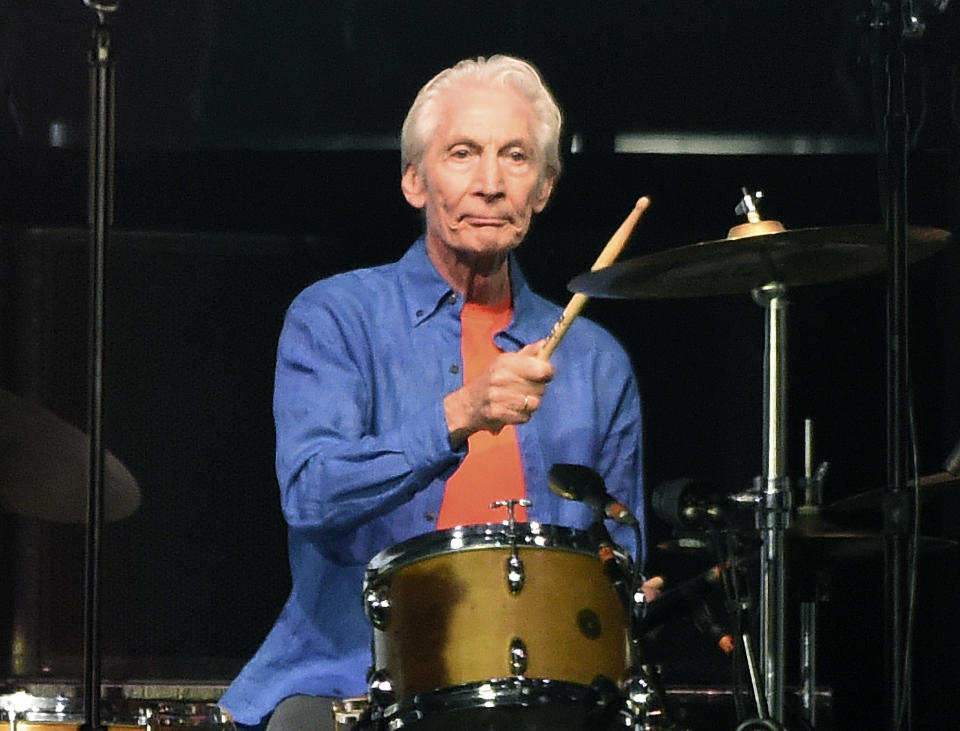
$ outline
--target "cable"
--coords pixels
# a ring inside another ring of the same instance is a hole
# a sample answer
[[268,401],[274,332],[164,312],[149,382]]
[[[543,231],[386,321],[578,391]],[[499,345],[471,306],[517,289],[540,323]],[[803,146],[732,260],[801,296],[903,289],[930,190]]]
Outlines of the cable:
[[[912,728],[912,693],[913,677],[912,670],[913,634],[916,618],[919,546],[920,540],[920,510],[918,442],[916,424],[916,418],[911,376],[907,359],[908,406],[907,413],[911,447],[913,482],[913,521],[908,560],[909,570],[908,606],[905,633],[902,697],[898,702],[898,725],[902,727],[905,721],[908,728]],[[909,353],[909,341],[906,339],[907,353]]]

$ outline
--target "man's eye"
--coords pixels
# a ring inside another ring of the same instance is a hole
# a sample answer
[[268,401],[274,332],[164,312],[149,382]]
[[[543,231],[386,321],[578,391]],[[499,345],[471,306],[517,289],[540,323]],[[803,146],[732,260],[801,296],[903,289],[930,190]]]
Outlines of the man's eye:
[[525,152],[521,150],[514,150],[509,153],[510,159],[515,162],[522,162],[527,160],[527,156]]
[[470,152],[467,148],[459,148],[451,151],[451,156],[458,159],[465,159],[469,156]]

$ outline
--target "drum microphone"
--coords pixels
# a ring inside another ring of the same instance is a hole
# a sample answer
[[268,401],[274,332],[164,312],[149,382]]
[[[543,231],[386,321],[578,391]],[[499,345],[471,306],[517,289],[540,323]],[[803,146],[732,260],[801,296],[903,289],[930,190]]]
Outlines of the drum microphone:
[[583,465],[559,463],[551,467],[548,476],[549,487],[554,493],[566,499],[581,502],[591,509],[598,520],[610,519],[622,525],[638,527],[638,521],[628,508],[607,492],[603,479],[597,472]]
[[690,478],[679,478],[658,484],[651,493],[651,506],[658,517],[672,527],[681,530],[710,530],[727,523],[727,516],[724,507],[724,500],[713,485]]
[[598,557],[603,567],[604,573],[620,598],[625,607],[629,607],[630,582],[628,575],[616,554],[617,547],[603,522],[596,520],[587,529],[588,534],[596,547]]

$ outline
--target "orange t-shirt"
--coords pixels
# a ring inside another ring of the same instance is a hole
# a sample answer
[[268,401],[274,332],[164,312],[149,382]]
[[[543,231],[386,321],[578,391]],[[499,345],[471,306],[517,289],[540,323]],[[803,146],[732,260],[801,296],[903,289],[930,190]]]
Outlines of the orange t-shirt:
[[[454,526],[501,522],[508,517],[504,507],[490,508],[491,503],[500,500],[525,498],[525,488],[519,449],[515,428],[509,424],[496,435],[486,430],[476,432],[468,437],[468,453],[456,472],[447,480],[444,496],[437,522],[437,528],[443,530]],[[508,325],[514,312],[509,298],[497,305],[489,306],[466,302],[461,313],[462,335],[461,343],[465,382],[481,374],[502,351],[494,344],[493,336]],[[526,510],[518,506],[515,511],[516,519],[526,521]]]

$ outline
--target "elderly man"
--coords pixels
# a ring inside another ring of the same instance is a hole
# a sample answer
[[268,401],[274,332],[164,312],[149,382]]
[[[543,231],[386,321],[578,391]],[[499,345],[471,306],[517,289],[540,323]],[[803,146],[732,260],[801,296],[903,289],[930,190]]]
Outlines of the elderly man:
[[[238,724],[283,729],[331,728],[329,699],[365,693],[372,630],[363,612],[360,595],[365,566],[379,551],[418,535],[453,526],[503,521],[506,512],[490,507],[495,500],[524,498],[533,502],[528,514],[519,508],[518,519],[585,528],[593,516],[583,504],[559,499],[548,490],[547,473],[554,462],[586,464],[604,476],[609,490],[638,515],[642,514],[640,401],[627,355],[608,333],[586,320],[577,320],[550,362],[536,356],[561,309],[531,292],[511,253],[525,238],[534,214],[544,210],[559,172],[560,111],[535,70],[522,60],[499,56],[463,61],[437,75],[418,93],[402,129],[402,188],[408,203],[425,212],[426,231],[396,263],[334,276],[306,288],[289,307],[279,344],[274,407],[277,432],[277,468],[294,589],[270,634],[220,702]],[[632,534],[616,536],[632,547]]]

